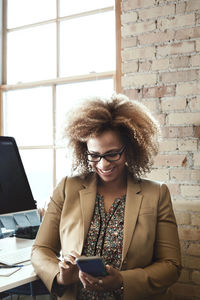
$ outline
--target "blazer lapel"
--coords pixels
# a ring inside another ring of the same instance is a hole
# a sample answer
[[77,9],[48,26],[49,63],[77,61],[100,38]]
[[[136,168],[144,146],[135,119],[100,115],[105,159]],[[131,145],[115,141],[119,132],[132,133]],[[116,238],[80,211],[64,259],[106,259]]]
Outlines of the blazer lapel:
[[84,231],[84,241],[86,237],[89,229],[89,228],[93,213],[94,209],[96,196],[97,188],[97,178],[95,174],[93,174],[93,175],[89,182],[88,182],[84,185],[85,187],[85,189],[79,191],[80,196],[80,200],[82,215],[83,219]]
[[142,200],[141,189],[139,183],[133,179],[129,174],[128,176],[127,189],[126,202],[124,220],[124,236],[123,240],[122,257],[122,263],[125,258],[133,236],[138,216]]

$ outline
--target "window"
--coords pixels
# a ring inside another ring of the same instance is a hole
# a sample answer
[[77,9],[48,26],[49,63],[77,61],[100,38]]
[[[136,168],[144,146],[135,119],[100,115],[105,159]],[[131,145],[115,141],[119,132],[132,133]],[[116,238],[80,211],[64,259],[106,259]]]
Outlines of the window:
[[39,207],[43,206],[48,201],[53,189],[63,176],[70,175],[71,170],[69,157],[62,139],[62,130],[65,114],[79,99],[85,96],[96,95],[109,96],[115,91],[120,91],[117,81],[119,69],[116,63],[119,59],[117,53],[116,43],[120,41],[120,36],[115,37],[119,27],[119,2],[112,0],[75,0],[71,1],[61,0],[8,0],[3,2],[3,56],[2,81],[0,98],[1,104],[1,134],[15,137],[32,190]]

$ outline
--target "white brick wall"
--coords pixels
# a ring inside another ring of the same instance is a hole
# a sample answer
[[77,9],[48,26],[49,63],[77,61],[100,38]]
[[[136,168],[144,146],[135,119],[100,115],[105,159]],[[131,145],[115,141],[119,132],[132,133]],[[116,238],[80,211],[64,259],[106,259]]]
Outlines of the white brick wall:
[[140,101],[149,108],[162,125],[163,138],[160,144],[160,152],[156,159],[152,172],[146,176],[152,179],[164,181],[168,184],[172,197],[179,230],[184,268],[178,283],[173,286],[175,297],[180,300],[200,300],[200,152],[200,72],[200,0],[194,0],[147,0],[122,0],[122,82],[123,91],[129,98]]

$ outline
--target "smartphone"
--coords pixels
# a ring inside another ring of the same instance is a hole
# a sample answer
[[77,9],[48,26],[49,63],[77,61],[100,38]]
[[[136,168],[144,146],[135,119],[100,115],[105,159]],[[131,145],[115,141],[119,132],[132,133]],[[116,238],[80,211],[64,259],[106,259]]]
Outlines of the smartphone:
[[102,258],[97,256],[85,257],[87,256],[81,256],[78,258],[76,258],[76,261],[78,266],[80,270],[93,276],[96,277],[106,276],[107,274],[106,270],[105,265]]

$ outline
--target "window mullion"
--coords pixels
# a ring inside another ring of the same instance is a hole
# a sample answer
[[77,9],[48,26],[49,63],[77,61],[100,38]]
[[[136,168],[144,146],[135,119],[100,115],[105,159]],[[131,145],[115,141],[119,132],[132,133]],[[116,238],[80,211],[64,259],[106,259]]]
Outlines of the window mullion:
[[56,3],[56,11],[57,9],[56,14],[56,67],[57,65],[56,73],[56,77],[59,78],[60,72],[60,59],[59,55],[60,51],[60,23],[59,18],[60,4],[60,0],[57,0]]
[[115,85],[115,89],[117,93],[121,93],[122,91],[121,80],[122,76],[121,67],[122,63],[121,54],[121,2],[123,1],[119,0],[115,0],[115,13],[116,31],[116,66]]
[[53,187],[57,186],[56,185],[56,85],[52,85],[52,118],[53,118],[52,122],[53,126],[52,130],[53,138]]
[[1,10],[2,16],[2,35],[1,39],[2,45],[2,49],[1,62],[2,72],[1,76],[2,76],[1,84],[6,84],[7,80],[7,71],[6,73],[7,67],[7,1],[2,1],[2,7],[1,5],[2,11]]
[[106,72],[96,73],[91,73],[84,75],[71,76],[67,77],[63,77],[55,79],[46,80],[31,82],[15,84],[7,85],[3,85],[0,87],[4,90],[9,90],[22,89],[40,86],[45,86],[55,84],[61,84],[85,81],[95,80],[99,79],[104,79],[113,77],[115,73],[115,71],[110,71]]

